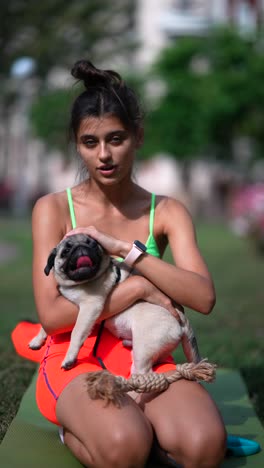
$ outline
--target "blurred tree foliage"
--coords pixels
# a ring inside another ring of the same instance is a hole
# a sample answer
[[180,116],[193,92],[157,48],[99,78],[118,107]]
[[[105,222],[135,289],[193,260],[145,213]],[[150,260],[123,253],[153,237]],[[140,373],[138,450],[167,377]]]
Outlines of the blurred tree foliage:
[[[146,158],[158,152],[168,152],[187,161],[198,156],[214,156],[221,159],[232,160],[234,153],[234,141],[240,137],[248,137],[253,144],[254,156],[264,156],[264,69],[263,36],[246,37],[231,29],[219,29],[202,38],[183,38],[178,40],[162,52],[159,58],[145,78],[144,87],[151,82],[159,81],[163,84],[161,96],[146,100],[145,105],[147,112],[145,135],[145,144],[140,152],[140,157]],[[67,139],[65,138],[68,112],[73,96],[72,90],[53,90],[45,93],[34,103],[32,114],[34,127],[37,134],[51,146],[59,147],[65,152]],[[139,77],[130,77],[133,86],[137,88],[140,82]],[[147,93],[141,85],[141,95],[146,97]]]
[[29,56],[36,61],[38,76],[44,77],[53,66],[64,66],[68,69],[77,59],[83,57],[96,58],[97,62],[104,59],[110,55],[121,53],[129,54],[131,42],[131,31],[133,27],[135,0],[116,0],[112,2],[108,0],[47,0],[40,2],[33,0],[10,0],[1,2],[0,21],[1,77],[8,77],[12,65],[16,59],[22,56]]
[[105,61],[109,63],[113,59],[128,63],[136,45],[135,36],[132,35],[134,23],[135,0],[116,0],[112,2],[108,0],[45,0],[41,2],[34,0],[10,0],[1,2],[0,15],[0,45],[1,51],[0,66],[0,83],[2,92],[0,96],[0,113],[8,128],[9,124],[7,118],[12,104],[23,90],[21,86],[23,82],[13,82],[10,78],[11,69],[16,60],[22,57],[29,57],[35,61],[35,74],[38,79],[40,91],[39,101],[34,104],[32,112],[32,120],[35,133],[49,145],[65,150],[67,141],[67,118],[71,94],[62,90],[48,90],[45,78],[54,67],[70,70],[74,62],[81,58],[88,58],[98,64]]
[[214,155],[219,158],[231,159],[233,155],[233,141],[239,137],[249,137],[254,143],[255,155],[264,155],[264,50],[263,35],[252,37],[241,36],[237,31],[230,29],[216,29],[204,38],[184,38],[178,39],[168,48],[163,51],[149,74],[150,80],[161,79],[166,87],[159,99],[149,103],[145,144],[141,153],[141,157],[147,157],[157,152],[167,152],[187,160],[202,155]]
[[66,161],[69,153],[69,136],[68,128],[70,108],[72,99],[71,93],[63,89],[56,89],[58,90],[45,91],[35,100],[32,106],[30,114],[31,123],[33,128],[33,132],[43,141],[44,141],[47,147],[51,149],[58,149],[63,152]]

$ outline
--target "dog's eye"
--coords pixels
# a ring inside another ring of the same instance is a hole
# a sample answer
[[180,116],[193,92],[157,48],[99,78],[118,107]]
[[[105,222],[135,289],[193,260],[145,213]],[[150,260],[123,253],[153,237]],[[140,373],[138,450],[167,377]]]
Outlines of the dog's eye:
[[65,248],[62,252],[61,255],[62,258],[66,256],[68,253],[70,249]]
[[61,256],[63,257],[68,254],[71,249],[72,245],[71,243],[67,242],[64,249],[63,250]]
[[86,241],[87,245],[91,247],[95,247],[97,245],[97,241],[92,238],[88,238]]

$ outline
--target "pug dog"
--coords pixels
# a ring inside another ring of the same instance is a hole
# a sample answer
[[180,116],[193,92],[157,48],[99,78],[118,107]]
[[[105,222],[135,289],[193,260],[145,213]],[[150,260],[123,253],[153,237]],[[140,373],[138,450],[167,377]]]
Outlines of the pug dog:
[[[111,257],[107,253],[97,241],[85,234],[75,234],[63,239],[50,253],[44,271],[47,276],[53,270],[60,292],[65,298],[78,305],[79,311],[77,319],[71,334],[70,344],[61,367],[67,370],[75,364],[79,351],[85,340],[90,334],[103,309],[107,296],[117,283],[124,280],[130,273],[130,268],[126,266],[124,262],[120,262]],[[188,362],[199,363],[201,360],[195,336],[189,321],[181,310],[176,309],[180,320],[176,319],[168,310],[160,306],[141,301],[136,303],[124,311],[106,320],[104,326],[117,337],[122,339],[125,346],[131,346],[133,359],[131,374],[144,374],[152,371],[152,366],[170,354],[181,343]],[[39,333],[28,345],[33,349],[39,349],[48,337],[42,328]]]

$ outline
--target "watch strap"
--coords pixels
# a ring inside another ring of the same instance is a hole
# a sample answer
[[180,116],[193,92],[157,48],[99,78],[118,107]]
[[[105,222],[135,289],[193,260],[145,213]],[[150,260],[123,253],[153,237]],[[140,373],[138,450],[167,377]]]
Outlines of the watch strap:
[[139,241],[134,241],[133,245],[131,249],[127,255],[124,260],[124,263],[129,266],[132,267],[136,261],[140,256],[146,252],[146,246]]

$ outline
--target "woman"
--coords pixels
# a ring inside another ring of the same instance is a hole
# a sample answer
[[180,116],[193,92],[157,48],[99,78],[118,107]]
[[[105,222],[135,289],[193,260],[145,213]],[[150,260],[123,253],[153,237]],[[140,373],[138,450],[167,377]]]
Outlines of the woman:
[[[33,271],[35,300],[40,321],[49,335],[37,382],[37,399],[40,410],[47,418],[63,428],[64,442],[84,466],[100,468],[144,467],[154,446],[159,448],[159,453],[168,464],[172,460],[187,468],[218,467],[225,454],[225,429],[217,408],[205,389],[196,382],[179,380],[161,394],[125,395],[120,409],[110,404],[106,408],[102,400],[90,400],[85,387],[85,372],[100,369],[100,363],[91,355],[98,330],[97,326],[80,351],[77,365],[67,372],[59,368],[69,343],[70,335],[78,313],[77,307],[59,295],[53,275],[45,277],[43,267],[52,248],[68,233],[84,232],[97,239],[110,254],[125,259],[132,252],[134,239],[138,239],[147,246],[147,252],[134,256],[133,265],[138,273],[117,285],[107,301],[101,320],[119,313],[140,299],[165,306],[171,314],[173,310],[171,300],[204,314],[210,314],[215,302],[213,282],[197,246],[193,224],[187,210],[176,200],[160,196],[156,197],[137,185],[131,178],[132,168],[136,152],[143,142],[142,116],[135,96],[116,72],[99,70],[87,61],[78,61],[73,68],[72,76],[83,81],[86,89],[73,103],[71,118],[71,129],[78,153],[87,171],[87,178],[70,190],[49,194],[38,200],[34,208],[32,222],[34,251],[33,258]],[[100,354],[109,371],[129,377],[132,353],[105,329],[100,340]],[[157,372],[171,372],[176,366],[169,357],[165,362],[155,367]],[[161,258],[169,242],[175,265],[170,265]]]

